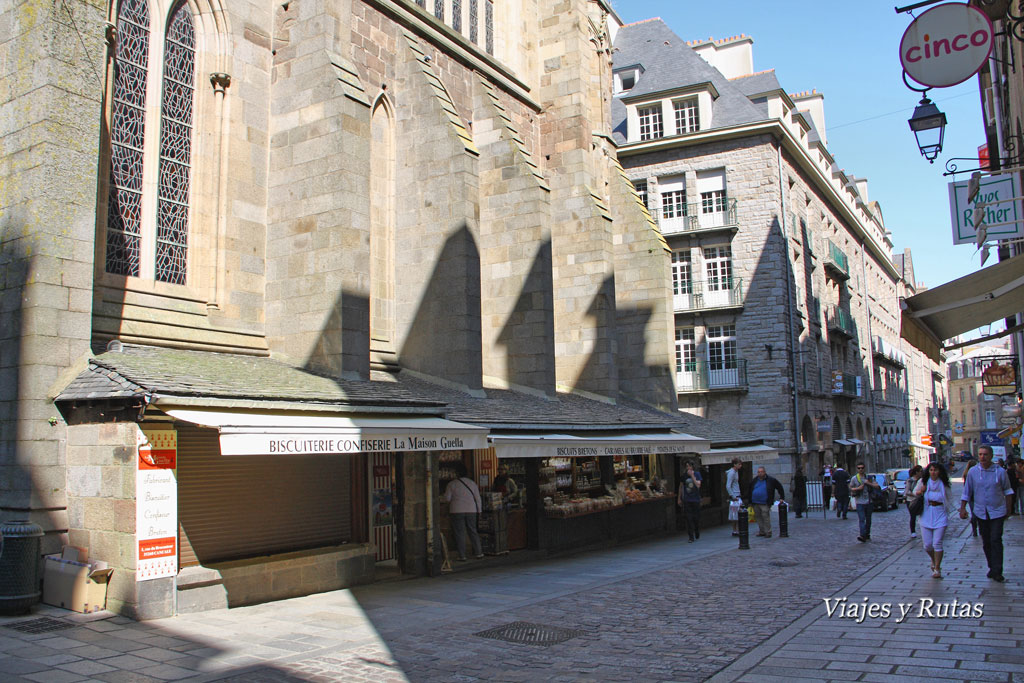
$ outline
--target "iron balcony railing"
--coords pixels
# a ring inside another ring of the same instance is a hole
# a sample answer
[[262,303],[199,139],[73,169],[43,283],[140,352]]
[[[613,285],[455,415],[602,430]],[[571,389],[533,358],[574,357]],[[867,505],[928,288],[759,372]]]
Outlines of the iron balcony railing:
[[720,308],[739,307],[743,305],[743,283],[742,278],[720,278],[720,279],[689,281],[676,284],[673,300],[675,312],[687,312]]
[[861,395],[858,389],[858,376],[854,374],[838,372],[832,372],[832,395],[851,397],[857,397]]
[[856,338],[857,334],[857,330],[855,322],[851,314],[838,306],[834,305],[829,307],[827,315],[827,329],[831,332],[838,332],[852,338]]
[[649,208],[649,212],[656,222],[663,235],[669,235],[731,228],[738,225],[737,203],[735,199],[726,199],[723,210],[717,211],[707,211],[698,203],[687,204],[681,212],[677,209]]
[[830,269],[841,279],[845,280],[850,278],[847,255],[831,240],[828,240],[828,246],[824,261],[825,267]]
[[725,389],[744,389],[748,388],[746,363],[745,359],[726,359],[718,361],[707,361],[702,359],[677,363],[677,392],[692,392]]

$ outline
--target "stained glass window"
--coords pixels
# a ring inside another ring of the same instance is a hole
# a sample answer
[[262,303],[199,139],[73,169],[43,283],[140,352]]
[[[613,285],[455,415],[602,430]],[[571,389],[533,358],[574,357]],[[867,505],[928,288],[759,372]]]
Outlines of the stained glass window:
[[434,13],[436,18],[443,22],[444,20],[444,0],[435,0],[434,5]]
[[452,0],[452,28],[457,32],[461,33],[462,21],[462,0]]
[[493,31],[493,2],[490,0],[485,0],[485,48],[487,53],[492,55],[494,54]]
[[183,2],[175,11],[170,21],[166,38],[161,116],[160,157],[158,190],[155,271],[157,280],[179,284],[185,284],[187,259],[188,218],[194,83],[195,43],[194,28],[190,11]]
[[107,272],[122,275],[138,276],[140,268],[142,177],[147,69],[149,46],[149,13],[145,0],[124,0],[119,7],[117,22],[117,42],[113,66],[112,111],[110,130],[110,183],[107,206],[106,254],[105,265]]
[[469,39],[472,43],[476,44],[478,40],[478,0],[469,0]]

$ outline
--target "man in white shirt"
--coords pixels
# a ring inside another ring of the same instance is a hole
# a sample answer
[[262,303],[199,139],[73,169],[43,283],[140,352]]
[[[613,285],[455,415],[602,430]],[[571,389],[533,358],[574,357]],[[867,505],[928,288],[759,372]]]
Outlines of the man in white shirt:
[[477,529],[477,518],[482,506],[480,494],[477,484],[469,477],[466,467],[462,462],[457,461],[453,465],[457,478],[448,483],[443,497],[449,504],[449,515],[460,561],[466,561],[466,534],[469,534],[475,556],[478,560],[483,557],[480,538]]
[[993,452],[991,446],[983,445],[978,448],[979,464],[968,471],[965,478],[960,507],[960,519],[968,519],[966,506],[969,502],[982,539],[983,549],[989,567],[988,578],[998,582],[1006,581],[1003,575],[1003,549],[1002,534],[1012,492],[1005,470],[993,463]]

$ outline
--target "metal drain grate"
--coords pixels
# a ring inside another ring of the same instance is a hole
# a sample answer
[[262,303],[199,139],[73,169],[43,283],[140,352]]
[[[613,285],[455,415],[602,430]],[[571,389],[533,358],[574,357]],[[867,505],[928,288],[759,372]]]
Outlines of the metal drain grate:
[[35,619],[21,621],[6,625],[6,627],[23,633],[32,634],[44,633],[72,628],[77,624],[48,617],[42,617]]
[[766,563],[775,567],[796,567],[800,565],[800,563],[796,561],[780,560],[776,561],[773,561]]
[[526,622],[515,622],[474,634],[480,637],[496,639],[512,643],[533,645],[550,646],[564,642],[584,634],[586,631],[542,625]]

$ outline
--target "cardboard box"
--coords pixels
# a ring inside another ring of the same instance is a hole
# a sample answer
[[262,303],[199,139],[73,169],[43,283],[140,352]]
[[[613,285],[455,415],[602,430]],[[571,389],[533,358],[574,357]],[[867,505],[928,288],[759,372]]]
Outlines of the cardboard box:
[[61,555],[45,555],[43,590],[43,603],[83,613],[90,613],[105,609],[107,587],[113,569],[107,568],[104,562],[82,562],[63,559]]

